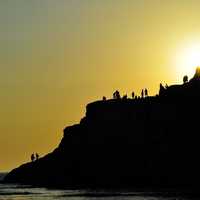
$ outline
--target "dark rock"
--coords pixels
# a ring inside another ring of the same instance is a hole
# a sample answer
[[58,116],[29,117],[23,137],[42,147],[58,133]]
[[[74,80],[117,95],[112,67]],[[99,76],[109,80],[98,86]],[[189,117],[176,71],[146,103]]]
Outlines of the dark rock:
[[200,177],[200,165],[198,161],[200,150],[199,134],[200,92],[200,83],[199,76],[195,75],[190,81],[181,85],[175,85],[164,88],[162,85],[162,91],[160,95],[138,99],[114,99],[94,102],[87,105],[86,111],[86,115],[79,124],[64,129],[64,136],[60,144],[53,152],[34,162],[25,164],[13,170],[5,177],[4,181],[8,183],[16,182],[37,185],[59,187],[166,187],[193,187],[198,187],[198,181]]

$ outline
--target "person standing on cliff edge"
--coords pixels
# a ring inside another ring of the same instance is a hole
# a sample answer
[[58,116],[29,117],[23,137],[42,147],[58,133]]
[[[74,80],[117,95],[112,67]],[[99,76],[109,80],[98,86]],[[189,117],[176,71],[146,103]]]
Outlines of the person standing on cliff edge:
[[148,91],[145,87],[145,97],[148,97]]
[[39,158],[39,154],[37,152],[35,155],[36,160],[40,159]]
[[34,162],[35,161],[35,157],[33,152],[31,156],[31,161]]
[[141,95],[142,99],[144,96],[144,90],[142,88]]

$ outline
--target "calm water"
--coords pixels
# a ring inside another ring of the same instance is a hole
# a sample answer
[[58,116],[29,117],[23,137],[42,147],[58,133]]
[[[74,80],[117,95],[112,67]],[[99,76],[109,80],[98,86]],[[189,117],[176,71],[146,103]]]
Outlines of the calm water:
[[165,197],[165,194],[156,194],[148,192],[142,192],[120,191],[122,192],[116,191],[97,191],[75,190],[51,190],[44,188],[32,188],[27,186],[19,185],[10,185],[0,184],[0,200],[190,200],[190,198],[180,197]]
[[80,190],[60,190],[41,188],[33,188],[28,186],[20,185],[14,185],[0,184],[0,200],[190,200],[190,198],[180,197],[166,197],[164,193],[141,192],[125,191],[106,191],[100,190],[102,191]]

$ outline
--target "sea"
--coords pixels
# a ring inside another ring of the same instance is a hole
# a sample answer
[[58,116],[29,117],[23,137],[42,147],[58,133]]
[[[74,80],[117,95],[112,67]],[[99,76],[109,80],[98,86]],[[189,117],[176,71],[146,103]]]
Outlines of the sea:
[[[138,191],[124,190],[118,191],[120,190],[78,190],[56,189],[40,188],[32,187],[27,185],[13,184],[4,184],[0,183],[0,200],[189,200],[194,199],[196,200],[200,198],[193,198],[180,195],[169,195],[168,193],[164,192]],[[4,174],[0,173],[0,179],[3,179]]]

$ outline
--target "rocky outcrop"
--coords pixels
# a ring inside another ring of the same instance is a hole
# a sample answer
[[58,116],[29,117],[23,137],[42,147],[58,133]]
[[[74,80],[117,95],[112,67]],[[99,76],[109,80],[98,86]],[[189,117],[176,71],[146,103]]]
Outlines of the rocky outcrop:
[[198,163],[200,148],[199,136],[200,132],[198,125],[199,124],[200,102],[200,80],[193,78],[192,80],[182,85],[174,86],[170,86],[164,89],[161,94],[156,96],[137,99],[114,99],[94,102],[87,105],[86,110],[86,115],[79,124],[64,129],[64,135],[62,140],[57,148],[53,152],[34,162],[27,163],[11,171],[4,179],[5,182],[16,182],[36,185],[60,187],[147,187],[194,187],[199,185],[195,183],[200,179],[200,167]]

